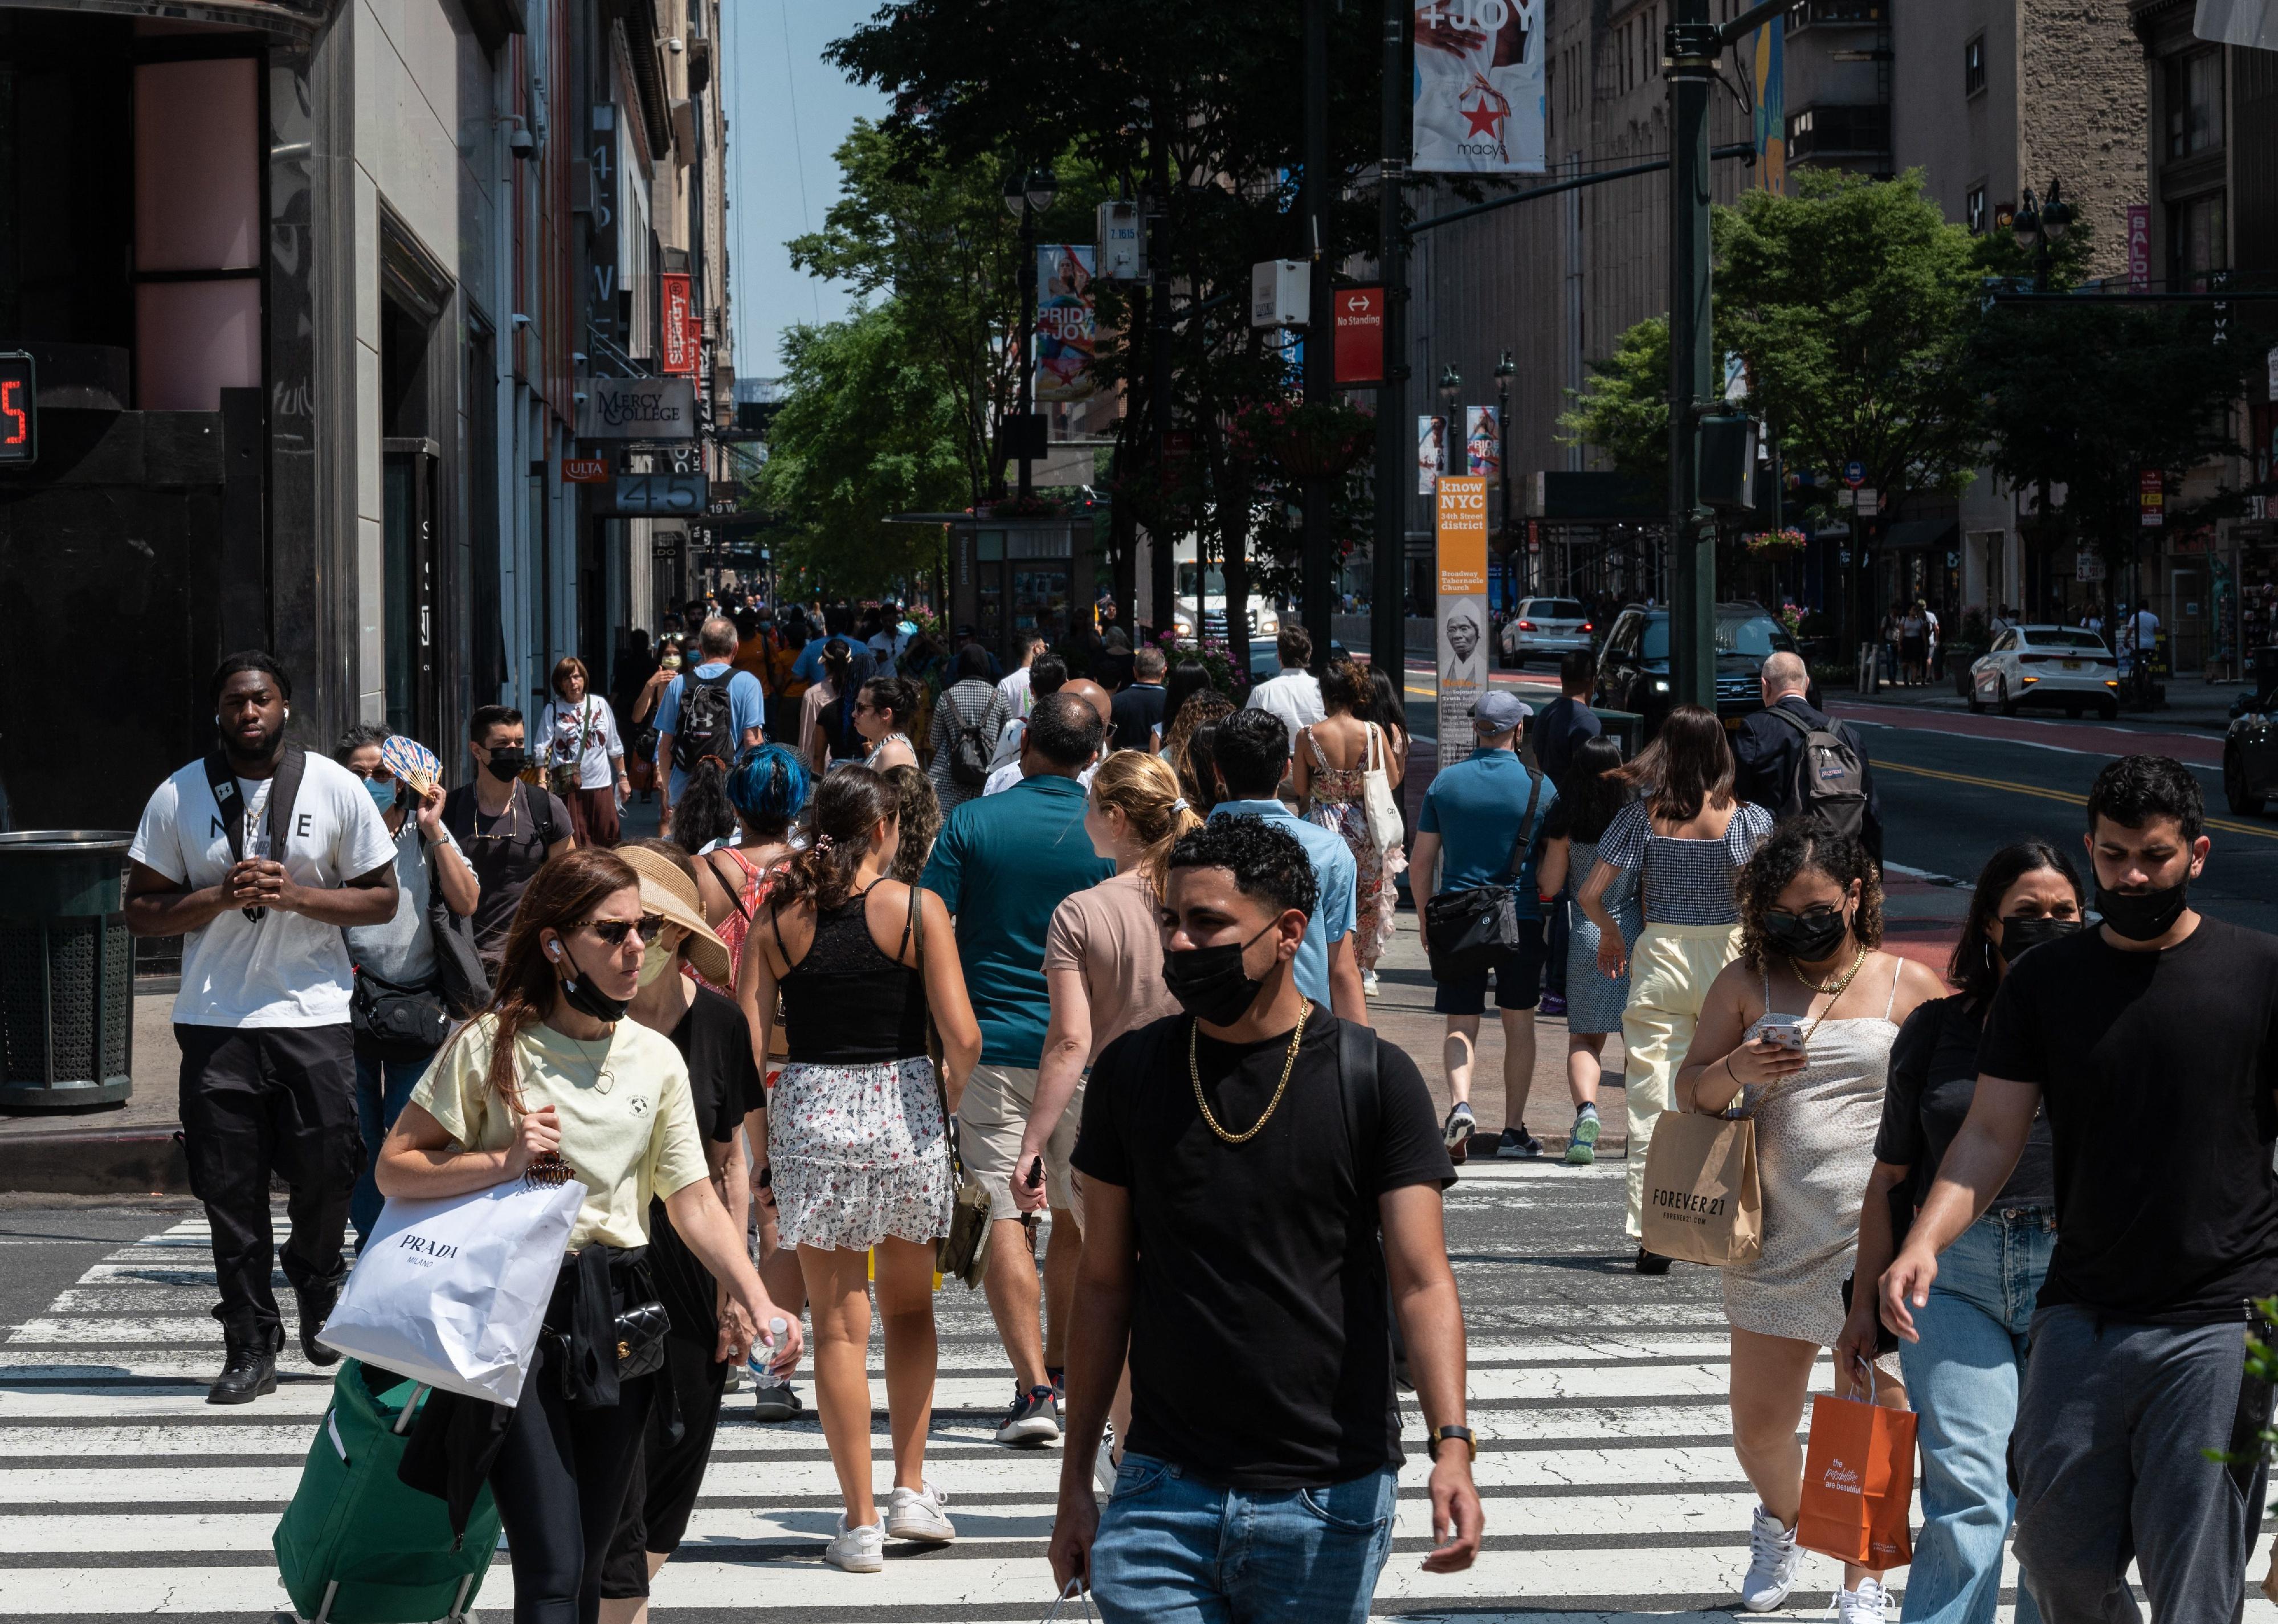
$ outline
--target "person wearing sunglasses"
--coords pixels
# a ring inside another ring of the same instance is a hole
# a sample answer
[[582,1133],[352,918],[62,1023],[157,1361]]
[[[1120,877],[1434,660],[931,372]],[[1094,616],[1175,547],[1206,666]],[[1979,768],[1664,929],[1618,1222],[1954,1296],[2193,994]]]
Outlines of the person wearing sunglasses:
[[[2006,1461],[2025,1364],[2030,1321],[2056,1244],[2053,1152],[2046,1110],[2037,1112],[2022,1157],[1990,1206],[1945,1252],[1927,1303],[1914,1314],[1920,1341],[1897,1344],[1919,1423],[1923,1519],[1907,1584],[1906,1618],[1946,1624],[1991,1624],[1999,1596],[2004,1542],[2015,1510]],[[2046,842],[2031,839],[2001,848],[1982,869],[1947,975],[1961,992],[1923,1003],[1904,1024],[1894,1047],[1873,1171],[1861,1207],[1855,1294],[1836,1359],[1845,1367],[1898,1341],[1880,1322],[1876,1283],[1888,1268],[1967,1115],[1976,1090],[1985,1014],[2014,961],[2030,948],[2082,930],[2083,885],[2071,861]],[[2041,1615],[2021,1574],[2015,1607],[2017,1624],[2036,1624]]]
[[[1676,1109],[1754,1118],[1763,1229],[1760,1256],[1721,1271],[1731,1344],[1731,1403],[1735,1454],[1757,1497],[1740,1605],[1754,1613],[1780,1607],[1796,1581],[1803,1454],[1798,1434],[1809,1380],[1821,1352],[1840,1342],[1846,1325],[1845,1290],[1854,1269],[1861,1194],[1869,1183],[1893,1045],[1901,1023],[1945,989],[1929,967],[1881,950],[1883,919],[1879,872],[1861,843],[1797,818],[1778,824],[1739,873],[1739,955],[1710,983],[1689,1053],[1675,1081]],[[1899,1409],[1908,1404],[1895,1354],[1884,1353],[1869,1367],[1838,1362],[1836,1390]],[[1838,1624],[1882,1624],[1887,1600],[1879,1572],[1846,1564],[1837,1603]]]
[[800,1350],[797,1314],[781,1315],[749,1263],[741,1230],[715,1191],[684,1060],[669,1038],[626,1017],[662,917],[645,901],[639,874],[623,856],[595,848],[549,861],[529,884],[509,931],[490,1004],[444,1047],[382,1146],[377,1180],[384,1196],[408,1199],[449,1199],[523,1177],[574,1177],[586,1187],[518,1406],[501,1415],[468,1417],[472,1399],[432,1394],[414,1434],[431,1427],[454,1441],[473,1435],[487,1441],[453,1470],[488,1477],[510,1546],[518,1618],[552,1620],[596,1617],[602,1576],[659,1377],[619,1375],[619,1350],[594,1338],[629,1309],[654,1304],[659,1291],[649,1261],[652,1201],[661,1201],[680,1241],[722,1286],[720,1351],[739,1360],[777,1316],[789,1321],[773,1362],[788,1370]]
[[919,701],[917,685],[898,677],[879,677],[862,684],[853,711],[854,728],[870,745],[863,763],[881,774],[897,766],[916,766],[917,757],[907,731],[916,716]]

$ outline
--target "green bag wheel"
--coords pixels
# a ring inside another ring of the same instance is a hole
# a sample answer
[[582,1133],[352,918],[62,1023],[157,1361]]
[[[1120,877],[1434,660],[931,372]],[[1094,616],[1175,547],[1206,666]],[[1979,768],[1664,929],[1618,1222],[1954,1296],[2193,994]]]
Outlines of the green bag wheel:
[[419,1624],[461,1618],[476,1601],[500,1542],[501,1521],[489,1487],[480,1490],[462,1539],[454,1539],[445,1501],[402,1484],[397,1475],[409,1427],[427,1391],[407,1381],[374,1396],[359,1361],[348,1360],[336,1374],[333,1403],[317,1429],[296,1492],[271,1538],[284,1584],[300,1618],[325,1624]]

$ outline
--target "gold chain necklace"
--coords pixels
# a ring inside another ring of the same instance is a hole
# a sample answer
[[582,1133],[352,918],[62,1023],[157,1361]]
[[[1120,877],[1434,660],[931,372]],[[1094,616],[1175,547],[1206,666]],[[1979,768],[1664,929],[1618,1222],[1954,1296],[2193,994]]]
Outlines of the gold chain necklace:
[[1206,1124],[1221,1141],[1230,1145],[1242,1145],[1256,1136],[1269,1120],[1280,1101],[1290,1079],[1311,1007],[1309,1000],[1301,1010],[1276,1089],[1263,1114],[1249,1130],[1238,1135],[1230,1133],[1221,1126],[1211,1111],[1200,1082],[1196,1057],[1199,1022],[1190,1022],[1189,1055],[1190,1080],[1199,1110]]
[[1838,999],[1864,964],[1869,950],[1862,946],[1849,969],[1831,985],[1819,984],[1805,976],[1794,960],[1791,959],[1791,970],[1800,984],[1820,994],[1832,993]]

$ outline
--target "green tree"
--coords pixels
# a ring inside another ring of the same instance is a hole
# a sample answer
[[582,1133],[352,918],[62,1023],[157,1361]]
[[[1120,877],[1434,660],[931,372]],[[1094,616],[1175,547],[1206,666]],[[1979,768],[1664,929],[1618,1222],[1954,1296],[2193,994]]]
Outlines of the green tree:
[[891,299],[835,323],[792,327],[784,338],[786,395],[770,429],[768,458],[752,482],[753,496],[777,522],[776,546],[786,574],[799,576],[806,586],[854,593],[875,592],[932,571],[942,560],[942,533],[932,526],[886,524],[896,512],[955,510],[967,504],[968,479],[959,410],[937,364],[926,359],[924,340],[910,331],[908,313]]
[[1669,457],[1669,325],[1666,317],[1650,317],[1620,334],[1611,356],[1590,363],[1591,377],[1582,390],[1571,392],[1571,404],[1558,420],[1563,442],[1595,448],[1616,470],[1666,495]]

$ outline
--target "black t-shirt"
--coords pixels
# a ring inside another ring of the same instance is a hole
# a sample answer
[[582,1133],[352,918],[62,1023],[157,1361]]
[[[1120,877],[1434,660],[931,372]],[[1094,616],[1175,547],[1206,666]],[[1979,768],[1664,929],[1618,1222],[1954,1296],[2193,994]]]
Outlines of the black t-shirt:
[[481,888],[472,923],[478,951],[487,961],[496,962],[524,888],[546,859],[548,847],[574,832],[566,805],[556,796],[516,780],[507,811],[494,817],[479,810],[474,785],[463,785],[447,793],[441,817],[470,863]]
[[[686,1061],[698,1130],[707,1141],[732,1143],[745,1114],[763,1104],[762,1084],[753,1055],[749,1024],[737,1002],[700,985],[692,1004],[669,1037]],[[677,1235],[660,1199],[651,1206],[649,1264],[670,1322],[670,1333],[713,1346],[718,1333],[714,1278]]]
[[[1984,1010],[1958,993],[1920,1005],[1904,1023],[1891,1053],[1883,1116],[1874,1151],[1878,1161],[1911,1168],[1906,1188],[1912,1206],[1919,1207],[1935,1179],[1940,1163],[1968,1114],[1980,1069],[1979,1051]],[[2055,1204],[2052,1138],[2046,1106],[2037,1113],[2016,1168],[1992,1203],[1994,1207],[2052,1207]]]
[[1150,749],[1150,732],[1163,722],[1167,693],[1160,684],[1133,684],[1114,695],[1110,705],[1115,732],[1112,743],[1115,749]]
[[1563,789],[1575,749],[1586,739],[1601,735],[1603,726],[1586,703],[1563,694],[1544,707],[1533,725],[1537,762],[1549,777],[1553,784]]
[[[1201,1119],[1188,1065],[1189,1016],[1166,1017],[1116,1039],[1091,1070],[1074,1165],[1088,1177],[1128,1189],[1138,1256],[1129,1349],[1135,1409],[1129,1448],[1179,1464],[1209,1481],[1272,1492],[1349,1481],[1401,1460],[1378,1197],[1395,1188],[1454,1182],[1433,1103],[1415,1063],[1395,1046],[1378,1042],[1375,1090],[1341,1087],[1340,1021],[1315,1005],[1284,1097],[1253,1139],[1229,1145]],[[1231,1133],[1248,1131],[1272,1101],[1288,1050],[1288,1036],[1240,1047],[1200,1038],[1195,1064],[1213,1117]]]
[[2097,928],[2044,944],[2019,959],[1994,999],[1979,1050],[1983,1074],[2039,1084],[2052,1131],[2059,1237],[2040,1304],[2084,1304],[2118,1319],[2185,1323],[2240,1319],[2248,1299],[2278,1293],[2278,1184],[2271,1167],[2278,1123],[2278,938],[2204,917],[2189,938],[2160,953],[2115,950]]

